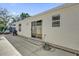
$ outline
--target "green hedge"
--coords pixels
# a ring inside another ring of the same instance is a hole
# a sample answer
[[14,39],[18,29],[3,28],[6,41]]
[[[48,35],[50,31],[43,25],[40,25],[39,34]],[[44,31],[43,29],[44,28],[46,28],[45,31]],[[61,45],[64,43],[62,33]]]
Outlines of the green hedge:
[[5,28],[5,24],[3,20],[2,22],[0,19],[0,32],[4,30],[3,29]]
[[0,27],[0,31],[3,31],[4,27]]
[[5,26],[4,24],[0,24],[0,31],[4,31],[2,30],[6,27]]

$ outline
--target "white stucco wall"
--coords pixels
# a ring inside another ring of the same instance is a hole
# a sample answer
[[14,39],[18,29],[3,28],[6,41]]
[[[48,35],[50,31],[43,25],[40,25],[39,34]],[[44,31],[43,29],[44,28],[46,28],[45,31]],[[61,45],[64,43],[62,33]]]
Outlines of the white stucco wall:
[[[48,12],[45,14],[39,15],[32,17],[28,18],[25,20],[21,21],[17,23],[16,22],[16,27],[18,31],[18,24],[21,23],[22,23],[22,31],[17,33],[23,36],[30,37],[31,37],[31,22],[33,21],[42,20],[43,21],[42,26],[42,40],[47,42],[55,44],[66,47],[71,48],[77,50],[79,50],[79,45],[78,47],[79,43],[79,35],[78,37],[79,33],[79,4],[75,5],[72,5],[74,6],[62,9],[59,9],[55,11],[52,11],[52,10]],[[61,18],[60,16],[61,19],[60,20],[60,27],[52,27],[52,16],[57,15],[60,14]]]

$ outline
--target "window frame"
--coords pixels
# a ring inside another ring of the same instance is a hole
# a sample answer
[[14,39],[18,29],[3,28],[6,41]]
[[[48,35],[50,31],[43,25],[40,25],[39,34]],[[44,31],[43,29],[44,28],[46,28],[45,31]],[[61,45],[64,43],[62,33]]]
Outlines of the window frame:
[[[58,14],[59,15],[52,16],[52,27],[60,27],[60,15]],[[56,17],[57,17],[57,18],[56,19]]]
[[17,25],[19,26],[19,32],[21,32],[21,30],[22,24]]
[[[42,34],[39,34],[37,33],[38,27],[39,25],[40,27],[42,32],[42,20],[38,20],[36,21],[32,21],[31,23],[31,33],[31,37],[38,38],[42,39]],[[34,31],[36,32],[32,32],[32,31]],[[40,37],[38,36],[40,35]],[[34,23],[36,24],[33,24]],[[36,30],[33,30],[34,29]],[[39,30],[40,30],[40,29],[39,28]],[[40,31],[40,33],[41,33],[41,32]],[[33,35],[34,35],[34,36],[33,37]]]

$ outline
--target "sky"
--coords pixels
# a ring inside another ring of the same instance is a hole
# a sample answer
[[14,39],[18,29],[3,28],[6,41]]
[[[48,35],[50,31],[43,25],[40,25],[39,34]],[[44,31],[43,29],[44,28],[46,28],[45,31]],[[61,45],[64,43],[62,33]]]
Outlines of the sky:
[[10,13],[14,15],[18,15],[22,13],[22,12],[27,13],[28,13],[32,16],[37,14],[43,12],[52,8],[54,8],[63,4],[59,3],[0,3],[0,8],[6,8]]

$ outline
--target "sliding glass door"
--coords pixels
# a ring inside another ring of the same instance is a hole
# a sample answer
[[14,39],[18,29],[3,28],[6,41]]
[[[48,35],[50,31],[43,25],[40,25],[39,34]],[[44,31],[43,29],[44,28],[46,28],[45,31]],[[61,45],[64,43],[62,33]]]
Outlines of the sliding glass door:
[[31,36],[35,38],[40,38],[41,40],[42,36],[42,20],[38,20],[40,21],[33,21],[31,24]]

